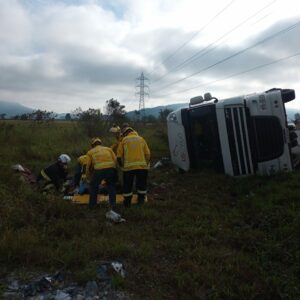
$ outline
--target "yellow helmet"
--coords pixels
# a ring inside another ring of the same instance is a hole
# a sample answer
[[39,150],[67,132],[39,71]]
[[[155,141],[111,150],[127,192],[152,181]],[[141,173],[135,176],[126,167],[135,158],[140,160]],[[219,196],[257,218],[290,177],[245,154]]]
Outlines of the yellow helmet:
[[109,132],[114,133],[119,133],[120,131],[120,127],[115,125],[114,125],[110,128]]
[[129,132],[133,132],[134,131],[133,128],[129,127],[125,127],[122,131],[122,136],[126,136]]
[[98,137],[94,137],[96,138],[92,138],[91,142],[91,146],[93,146],[98,143],[98,144],[102,144],[102,142],[100,138]]

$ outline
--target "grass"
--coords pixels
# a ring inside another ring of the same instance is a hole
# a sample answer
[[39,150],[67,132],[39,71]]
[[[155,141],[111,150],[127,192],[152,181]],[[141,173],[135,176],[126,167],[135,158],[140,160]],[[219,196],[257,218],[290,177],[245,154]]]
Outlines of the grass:
[[[269,178],[259,177],[233,178],[218,174],[208,170],[196,173],[179,174],[170,166],[150,171],[150,202],[142,207],[134,207],[124,212],[125,224],[110,226],[105,219],[105,209],[101,207],[94,211],[64,201],[58,196],[44,197],[21,181],[9,169],[11,164],[20,162],[37,172],[41,167],[55,159],[61,151],[71,155],[73,159],[88,147],[89,140],[84,135],[84,131],[74,123],[57,123],[33,127],[30,123],[6,123],[0,124],[1,154],[0,193],[0,275],[4,277],[11,273],[40,271],[52,272],[63,269],[69,279],[83,283],[95,277],[95,268],[99,262],[109,260],[120,260],[124,263],[128,276],[124,279],[114,276],[113,285],[127,291],[137,299],[299,299],[300,295],[300,252],[299,247],[300,215],[299,211],[300,173],[279,174]],[[148,141],[155,160],[159,157],[167,155],[167,142],[164,128],[157,130],[157,126],[137,129]],[[109,137],[104,137],[104,142],[110,143]]]

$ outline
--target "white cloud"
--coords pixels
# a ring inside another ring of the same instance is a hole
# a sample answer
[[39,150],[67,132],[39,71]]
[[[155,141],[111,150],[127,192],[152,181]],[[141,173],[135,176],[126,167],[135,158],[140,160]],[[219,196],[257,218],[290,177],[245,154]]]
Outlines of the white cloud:
[[31,22],[28,14],[19,3],[15,0],[8,1],[2,0],[0,2],[0,54],[5,54],[6,50],[14,53],[18,52],[23,51],[29,46],[31,41],[30,39],[32,32]]
[[[292,31],[235,58],[163,90],[159,91],[161,87],[194,73],[252,44],[300,19],[300,4],[297,0],[276,1],[254,17],[253,14],[273,1],[234,1],[218,18],[210,19],[229,4],[231,0],[156,0],[150,1],[122,0],[111,1],[105,0],[58,1],[34,0],[0,0],[0,100],[11,100],[36,108],[55,110],[59,112],[72,110],[76,107],[104,107],[105,100],[114,97],[124,104],[128,110],[137,109],[138,101],[134,98],[135,88],[135,79],[143,71],[151,80],[151,98],[145,102],[147,106],[186,101],[192,96],[210,90],[221,98],[268,89],[274,86],[299,90],[299,80],[298,69],[300,58],[295,58],[243,75],[183,93],[177,91],[212,81],[300,51],[299,35],[300,26]],[[208,45],[232,30],[232,32],[218,42],[218,47],[198,60],[176,72],[172,69]],[[195,37],[172,57],[165,61],[176,49],[193,37]],[[295,101],[288,105],[300,107],[299,102]],[[234,30],[233,29],[248,18],[250,19]],[[154,80],[165,75],[159,82]]]

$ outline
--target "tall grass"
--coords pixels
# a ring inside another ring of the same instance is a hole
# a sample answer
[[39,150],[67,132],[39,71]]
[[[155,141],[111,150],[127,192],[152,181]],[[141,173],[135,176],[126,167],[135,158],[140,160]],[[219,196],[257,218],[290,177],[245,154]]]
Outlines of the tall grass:
[[[172,166],[150,171],[150,182],[153,187],[149,194],[150,202],[142,207],[134,207],[124,212],[126,223],[115,226],[108,225],[105,219],[105,208],[101,207],[94,211],[65,201],[56,195],[45,197],[23,182],[10,169],[11,164],[19,162],[36,171],[55,159],[61,151],[70,154],[74,159],[89,148],[89,140],[84,130],[76,124],[70,122],[36,126],[29,123],[13,123],[0,123],[1,160],[0,171],[0,275],[6,276],[11,272],[41,270],[46,271],[63,270],[69,279],[83,283],[94,278],[96,265],[101,261],[117,259],[123,262],[128,274],[125,280],[114,279],[114,284],[128,291],[138,299],[300,299],[299,273],[300,269],[300,214],[299,210],[300,188],[300,172],[281,174],[269,178],[253,177],[235,179],[206,170],[199,173],[177,174]],[[137,129],[148,141],[155,160],[168,154],[165,128],[150,127]],[[155,187],[163,183],[165,188],[160,189],[157,199]],[[103,136],[104,143],[110,144],[111,137]]]

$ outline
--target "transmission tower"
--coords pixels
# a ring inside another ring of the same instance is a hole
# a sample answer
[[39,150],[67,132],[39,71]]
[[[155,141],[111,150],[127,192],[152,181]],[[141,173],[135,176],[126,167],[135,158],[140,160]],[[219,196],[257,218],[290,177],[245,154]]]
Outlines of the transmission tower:
[[136,88],[139,88],[139,92],[135,93],[138,95],[139,95],[139,112],[140,118],[145,117],[145,99],[144,101],[145,95],[148,95],[149,97],[149,93],[144,90],[147,89],[149,90],[149,86],[145,84],[145,80],[146,81],[149,79],[144,76],[143,71],[139,77],[135,79],[139,81],[139,84],[136,85]]

